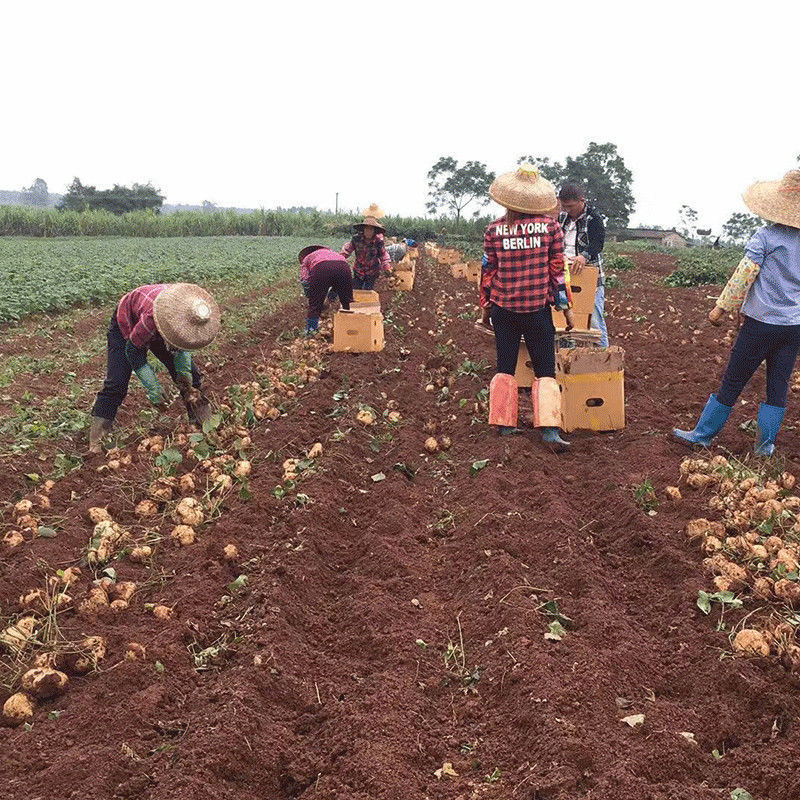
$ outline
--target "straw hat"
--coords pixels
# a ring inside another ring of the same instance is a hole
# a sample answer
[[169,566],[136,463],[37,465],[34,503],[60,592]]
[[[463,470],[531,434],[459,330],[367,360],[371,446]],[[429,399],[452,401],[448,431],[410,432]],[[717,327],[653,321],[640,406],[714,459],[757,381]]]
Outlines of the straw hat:
[[298,254],[298,260],[301,264],[307,256],[311,253],[317,250],[324,248],[324,245],[314,244],[306,247],[302,249]]
[[182,350],[196,350],[209,344],[218,334],[220,327],[220,312],[217,304],[209,293],[197,285],[185,283],[170,284],[156,296],[153,309],[155,323],[159,333],[169,346]]
[[554,214],[558,204],[553,184],[541,177],[537,168],[530,164],[523,164],[514,172],[505,173],[494,180],[489,190],[489,196],[497,203],[508,209],[524,213],[548,215]]
[[744,192],[742,196],[745,203],[751,211],[769,221],[783,224],[800,229],[800,170],[793,170],[786,173],[780,181],[767,181],[755,182]]
[[372,203],[369,207],[362,212],[364,217],[374,217],[375,219],[379,219],[385,217],[385,213],[376,203]]
[[363,222],[354,224],[353,226],[355,230],[356,229],[363,228],[369,226],[376,228],[377,230],[384,231],[386,230],[384,226],[380,223],[376,217],[372,216],[365,216]]

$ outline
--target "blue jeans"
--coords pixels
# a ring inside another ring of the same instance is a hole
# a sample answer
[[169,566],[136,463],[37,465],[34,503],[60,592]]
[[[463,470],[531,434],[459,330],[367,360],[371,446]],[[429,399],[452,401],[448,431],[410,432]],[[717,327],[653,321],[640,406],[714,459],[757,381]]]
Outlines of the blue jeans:
[[766,361],[766,380],[767,384],[766,401],[769,406],[785,407],[789,382],[800,347],[800,325],[785,326],[768,324],[745,316],[744,321],[733,348],[717,397],[718,402],[732,408],[742,391],[762,362]]
[[596,290],[594,311],[591,318],[591,328],[600,330],[601,334],[600,346],[605,347],[609,347],[609,341],[604,312],[605,300],[605,285],[600,285]]

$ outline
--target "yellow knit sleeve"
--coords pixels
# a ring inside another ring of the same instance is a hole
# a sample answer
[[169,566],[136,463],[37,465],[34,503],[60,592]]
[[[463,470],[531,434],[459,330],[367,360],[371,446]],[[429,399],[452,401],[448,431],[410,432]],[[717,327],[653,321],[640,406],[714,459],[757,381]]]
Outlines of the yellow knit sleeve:
[[735,271],[731,276],[716,302],[716,306],[730,312],[739,310],[744,302],[748,292],[760,270],[760,266],[745,255],[741,260]]

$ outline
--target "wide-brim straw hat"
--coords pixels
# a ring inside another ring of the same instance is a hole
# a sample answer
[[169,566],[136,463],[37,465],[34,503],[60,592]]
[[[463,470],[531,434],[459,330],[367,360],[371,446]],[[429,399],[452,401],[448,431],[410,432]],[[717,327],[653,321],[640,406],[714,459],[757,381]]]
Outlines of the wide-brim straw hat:
[[537,168],[529,164],[523,164],[516,171],[503,174],[494,180],[489,190],[489,196],[496,202],[507,209],[523,213],[547,215],[554,215],[558,206],[558,202],[553,184],[541,176]]
[[159,333],[168,345],[178,350],[196,350],[206,346],[216,337],[220,329],[220,311],[216,302],[208,292],[197,285],[185,283],[176,283],[168,286],[156,296],[153,310],[155,323]]
[[772,222],[783,224],[800,229],[800,170],[793,170],[786,173],[780,181],[759,181],[754,183],[743,193],[742,198],[749,209],[757,215]]
[[303,248],[299,251],[298,256],[298,260],[301,264],[307,256],[313,252],[320,249],[324,249],[324,246],[319,244],[314,244]]
[[370,216],[366,216],[362,222],[353,225],[354,229],[360,229],[368,226],[373,227],[381,231],[386,231],[385,227],[380,223],[376,217]]
[[385,213],[377,204],[373,202],[370,206],[363,211],[362,214],[363,217],[373,217],[377,219],[380,219],[387,215]]

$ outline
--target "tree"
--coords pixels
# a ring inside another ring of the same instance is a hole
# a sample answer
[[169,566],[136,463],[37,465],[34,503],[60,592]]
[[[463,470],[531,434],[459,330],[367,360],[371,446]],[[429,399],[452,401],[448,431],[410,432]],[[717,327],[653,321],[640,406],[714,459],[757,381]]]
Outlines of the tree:
[[540,157],[523,156],[517,163],[529,161],[538,167],[540,174],[559,188],[566,183],[576,183],[584,189],[588,201],[606,217],[607,224],[612,227],[626,227],[636,204],[631,187],[633,178],[615,144],[590,142],[585,152],[575,157],[568,156],[563,163]]
[[475,161],[467,161],[461,167],[455,158],[442,156],[433,166],[427,174],[430,200],[427,204],[428,211],[433,214],[440,209],[455,213],[456,221],[460,221],[462,212],[467,205],[474,201],[481,207],[489,203],[488,190],[496,174],[488,171],[485,164]]
[[685,203],[679,210],[679,215],[681,226],[680,233],[690,239],[695,238],[697,226],[697,221],[698,215],[697,211]]
[[202,212],[207,213],[211,213],[217,210],[217,205],[212,201],[206,200],[202,200]]
[[93,186],[83,185],[77,176],[69,187],[59,208],[82,211],[87,209],[91,210],[104,209],[116,214],[122,214],[128,211],[150,209],[160,210],[164,200],[163,196],[149,183],[144,185],[135,183],[131,188],[116,184],[109,190],[98,190]]
[[764,220],[757,216],[746,212],[734,212],[723,226],[722,230],[725,237],[733,242],[737,244],[741,244],[749,240],[758,228],[765,224]]
[[97,193],[95,187],[83,185],[78,177],[75,177],[66,192],[63,199],[58,208],[64,210],[84,211],[89,205],[89,198],[94,196]]
[[29,201],[32,205],[44,207],[48,205],[49,199],[49,193],[47,184],[45,180],[41,178],[36,178],[31,187],[27,187],[23,191],[29,195]]

